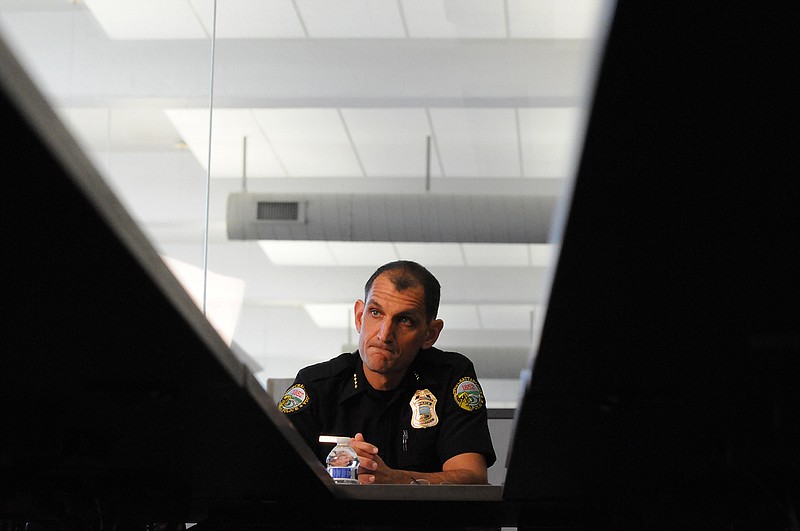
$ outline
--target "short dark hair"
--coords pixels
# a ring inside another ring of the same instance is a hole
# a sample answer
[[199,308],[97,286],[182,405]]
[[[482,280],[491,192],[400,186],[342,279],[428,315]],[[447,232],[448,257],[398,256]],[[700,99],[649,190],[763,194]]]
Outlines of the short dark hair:
[[377,269],[368,280],[365,285],[365,300],[366,300],[375,280],[383,273],[392,273],[391,280],[397,290],[402,291],[419,285],[423,288],[426,316],[429,322],[436,318],[440,301],[440,295],[441,289],[439,281],[424,266],[412,261],[400,260],[385,264]]

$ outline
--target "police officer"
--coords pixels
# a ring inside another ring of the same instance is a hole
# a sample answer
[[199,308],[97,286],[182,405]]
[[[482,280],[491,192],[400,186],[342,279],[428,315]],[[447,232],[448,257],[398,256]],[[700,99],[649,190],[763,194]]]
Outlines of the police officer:
[[485,400],[471,361],[459,353],[445,352],[433,347],[445,323],[437,317],[440,294],[440,284],[428,270],[415,262],[395,261],[378,268],[365,285],[365,299],[356,301],[354,309],[356,329],[359,333],[358,350],[301,370],[279,404],[279,409],[291,417],[291,421],[323,462],[331,447],[318,442],[319,435],[349,435],[360,458],[359,481],[363,483],[446,483],[487,484],[487,469],[496,459],[488,428]]

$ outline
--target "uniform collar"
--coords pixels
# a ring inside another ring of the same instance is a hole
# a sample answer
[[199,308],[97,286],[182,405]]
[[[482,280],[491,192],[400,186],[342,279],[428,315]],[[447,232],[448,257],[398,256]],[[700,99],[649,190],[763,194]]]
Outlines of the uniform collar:
[[[363,370],[363,364],[357,349],[353,354],[351,373],[352,374],[348,379],[339,398],[339,403],[344,402],[350,398],[365,392],[368,388],[369,384]],[[400,388],[407,389],[416,389],[433,384],[426,379],[425,362],[427,356],[429,356],[432,349],[427,349],[419,352],[417,357],[408,370],[400,384]]]
[[360,355],[357,349],[353,354],[353,359],[351,363],[351,367],[348,379],[345,384],[339,399],[339,404],[353,397],[366,391],[368,383],[364,374]]

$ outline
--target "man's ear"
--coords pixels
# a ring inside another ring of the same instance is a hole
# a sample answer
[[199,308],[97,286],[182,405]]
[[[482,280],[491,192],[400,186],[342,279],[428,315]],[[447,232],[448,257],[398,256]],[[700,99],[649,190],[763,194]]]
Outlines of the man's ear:
[[432,347],[437,340],[444,326],[444,321],[440,319],[436,319],[429,325],[427,337],[423,343],[422,348],[425,349]]
[[355,324],[357,332],[360,334],[363,320],[363,314],[365,307],[365,302],[359,299],[355,302],[354,309]]

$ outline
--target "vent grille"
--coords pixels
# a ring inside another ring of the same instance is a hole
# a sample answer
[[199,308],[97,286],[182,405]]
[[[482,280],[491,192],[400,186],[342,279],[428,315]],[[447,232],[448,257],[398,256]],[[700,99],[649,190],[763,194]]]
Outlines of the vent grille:
[[284,221],[298,221],[299,207],[298,202],[257,202],[257,220]]

